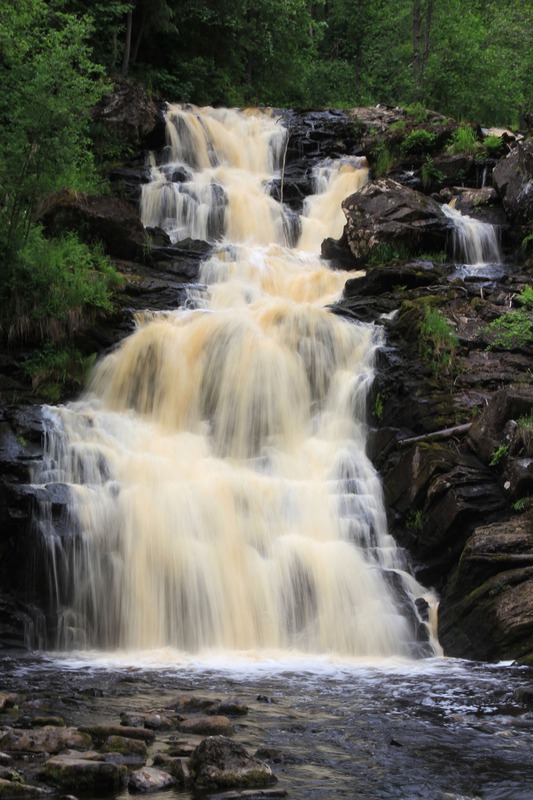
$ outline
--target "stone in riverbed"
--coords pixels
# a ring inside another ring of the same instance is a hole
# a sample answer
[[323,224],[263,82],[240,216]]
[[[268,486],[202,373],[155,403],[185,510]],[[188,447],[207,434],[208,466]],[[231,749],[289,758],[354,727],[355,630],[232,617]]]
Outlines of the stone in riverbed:
[[131,792],[153,792],[162,790],[170,787],[176,784],[176,780],[170,773],[151,767],[144,767],[132,774],[129,780],[128,787]]
[[107,738],[100,751],[110,755],[107,760],[111,760],[115,763],[121,763],[133,766],[144,765],[148,755],[146,743],[143,741],[114,735]]
[[154,757],[154,766],[162,767],[174,777],[180,786],[188,786],[192,784],[192,779],[189,767],[189,761],[188,757],[175,757],[167,753],[157,753]]
[[249,756],[243,746],[223,736],[211,736],[202,740],[190,759],[189,766],[196,786],[208,788],[221,788],[266,786],[276,782],[276,778],[269,766],[256,758]]
[[45,726],[44,728],[35,730],[21,729],[6,729],[0,737],[0,747],[11,752],[48,753],[57,753],[68,748],[80,750],[89,749],[92,745],[92,740],[88,733],[81,732],[75,728],[60,728],[53,726]]
[[44,764],[44,774],[46,779],[63,790],[90,791],[112,791],[117,790],[127,782],[128,770],[125,765],[109,762],[96,752],[84,753],[71,750],[51,758]]
[[39,798],[49,796],[52,792],[46,789],[32,785],[16,781],[12,781],[0,778],[0,798],[25,798],[29,799],[34,798]]
[[80,726],[79,730],[89,734],[96,740],[102,741],[106,739],[110,736],[118,736],[133,739],[141,740],[147,743],[153,742],[155,738],[154,732],[143,728],[118,725],[87,725]]
[[232,723],[226,716],[201,716],[194,718],[184,720],[179,723],[179,730],[185,733],[202,735],[207,736],[228,736],[232,735],[234,731]]

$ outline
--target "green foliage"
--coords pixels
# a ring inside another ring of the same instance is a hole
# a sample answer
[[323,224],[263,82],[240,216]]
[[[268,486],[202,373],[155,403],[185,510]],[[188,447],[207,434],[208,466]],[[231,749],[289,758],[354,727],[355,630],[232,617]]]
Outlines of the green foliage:
[[382,243],[378,243],[372,250],[369,259],[369,263],[372,265],[379,265],[388,264],[394,261],[407,261],[411,255],[411,252],[405,244],[399,242],[394,244]]
[[426,188],[434,182],[438,183],[442,181],[445,177],[444,173],[435,166],[431,156],[428,154],[425,159],[421,169],[421,177],[423,185]]
[[374,414],[379,423],[383,417],[384,405],[382,393],[378,392],[375,397],[374,404]]
[[509,450],[509,445],[505,445],[501,444],[492,454],[491,459],[489,463],[490,466],[497,466],[507,454]]
[[87,374],[94,364],[94,355],[85,356],[71,344],[55,345],[48,343],[25,360],[22,368],[31,380],[33,390],[38,392],[48,402],[56,403],[60,401],[66,386],[77,388],[83,385]]
[[48,194],[63,187],[87,191],[99,188],[88,136],[89,109],[100,97],[105,88],[100,68],[92,62],[87,41],[91,28],[87,20],[70,15],[41,0],[20,0],[7,8],[5,4],[0,7],[0,79],[2,86],[0,97],[0,334],[9,340],[32,339],[59,339],[77,330],[90,309],[110,309],[109,286],[118,277],[98,247],[92,251],[72,234],[56,240],[46,238],[33,220],[38,203]]
[[529,510],[533,507],[533,496],[529,495],[515,501],[512,505],[513,510],[519,512],[523,512]]
[[[506,312],[491,322],[482,329],[482,333],[488,338],[489,342],[488,349],[498,348],[503,349],[523,348],[529,345],[533,342],[533,319],[530,307],[527,306]],[[525,302],[529,303],[529,291]]]
[[373,168],[374,177],[378,178],[387,174],[393,166],[396,160],[395,156],[388,148],[385,144],[381,143],[374,147],[373,154],[374,159]]
[[452,135],[448,148],[448,153],[453,154],[466,153],[472,155],[479,153],[482,148],[482,146],[473,128],[468,125],[462,125]]
[[520,293],[517,298],[521,305],[525,308],[529,310],[533,310],[533,289],[530,285],[526,285]]
[[419,326],[419,351],[423,359],[431,366],[433,371],[437,376],[451,373],[458,344],[458,340],[447,320],[442,315],[435,307],[426,306],[423,318]]
[[88,316],[97,311],[107,311],[111,310],[110,289],[121,282],[120,277],[100,248],[95,245],[91,248],[79,241],[75,234],[69,234],[57,239],[46,239],[39,227],[33,226],[24,245],[9,262],[2,265],[0,288],[0,332],[9,340],[47,340],[58,341],[82,328]]
[[408,514],[406,518],[406,524],[407,528],[413,531],[418,534],[422,532],[425,522],[425,516],[422,510],[420,509],[417,510],[411,509]]
[[411,117],[416,124],[420,124],[428,119],[429,113],[427,109],[419,101],[405,106],[404,107],[405,112]]
[[493,134],[485,137],[483,141],[483,145],[489,156],[498,156],[502,149],[502,140],[500,136]]
[[436,139],[435,134],[423,129],[416,129],[406,136],[401,145],[401,150],[403,154],[412,153],[421,153],[431,148]]
[[90,108],[100,97],[104,89],[99,69],[92,63],[86,40],[90,30],[87,21],[54,11],[42,0],[21,0],[13,8],[0,10],[0,26],[2,30],[0,68],[0,206],[0,243],[8,254],[22,247],[28,235],[33,213],[39,198],[65,185],[85,191],[95,187],[97,183],[87,132]]

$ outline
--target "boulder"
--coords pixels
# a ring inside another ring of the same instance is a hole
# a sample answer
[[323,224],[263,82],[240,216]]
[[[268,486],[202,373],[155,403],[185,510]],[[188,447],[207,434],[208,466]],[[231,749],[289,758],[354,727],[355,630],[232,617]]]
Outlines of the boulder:
[[533,141],[518,142],[518,143],[505,159],[499,162],[494,169],[493,174],[494,185],[503,201],[504,209],[511,220],[519,224],[530,224],[533,220]]
[[196,786],[204,788],[229,788],[238,786],[247,787],[265,786],[274,783],[276,779],[270,767],[255,757],[249,756],[243,746],[223,736],[216,736],[204,738],[192,755],[189,764],[190,769]]
[[159,108],[143,86],[139,84],[135,84],[123,78],[117,78],[112,92],[105,94],[92,111],[93,124],[97,129],[96,134],[103,130],[105,139],[112,141],[117,141],[136,149],[144,146],[150,148],[163,147],[165,143],[163,109]]
[[401,245],[407,252],[434,251],[441,251],[445,249],[449,224],[438,202],[391,179],[381,179],[368,184],[342,202],[342,208],[347,220],[344,232],[348,245],[355,258],[363,261],[367,260],[376,248],[386,246],[392,249]]
[[90,734],[94,740],[102,742],[111,736],[115,736],[143,741],[148,744],[152,743],[155,739],[155,733],[151,730],[143,728],[118,725],[103,725],[96,724],[92,725],[80,726],[79,730],[86,733]]
[[20,781],[10,780],[4,778],[0,778],[0,798],[23,798],[26,800],[31,800],[31,798],[42,798],[50,796],[53,793],[49,790]]
[[9,752],[40,753],[57,753],[66,749],[89,749],[92,745],[92,739],[88,734],[71,727],[65,728],[60,728],[53,726],[45,726],[44,728],[35,730],[7,728],[0,736],[0,747]]
[[224,716],[215,715],[211,716],[201,716],[184,720],[179,723],[179,730],[184,733],[189,734],[197,734],[205,736],[216,736],[218,735],[229,736],[233,734],[233,726],[229,719]]
[[100,751],[110,755],[106,760],[116,763],[122,763],[131,766],[135,766],[144,765],[148,756],[146,743],[143,741],[114,735],[108,737],[103,744]]
[[94,196],[76,192],[69,189],[64,189],[49,197],[38,213],[39,220],[50,233],[57,235],[66,231],[78,232],[86,239],[102,243],[108,255],[119,258],[136,260],[144,258],[148,247],[148,236],[135,206],[123,199],[110,196]]
[[474,422],[468,433],[468,441],[471,448],[485,464],[490,464],[499,448],[509,448],[512,440],[511,432],[505,427],[510,420],[515,420],[522,416],[530,414],[533,408],[533,386],[529,384],[518,384],[509,386],[495,393],[491,398],[485,409]]
[[48,759],[44,766],[44,777],[62,790],[81,792],[110,791],[117,790],[127,782],[128,770],[125,765],[113,763],[94,752],[82,753],[71,750]]
[[128,785],[130,792],[152,792],[164,790],[176,784],[176,779],[168,772],[152,767],[145,766],[133,773],[130,777]]
[[447,655],[480,660],[497,661],[504,659],[528,659],[533,657],[533,517],[531,513],[476,528],[468,540],[455,571],[442,595],[439,611],[439,638]]
[[160,766],[174,777],[177,783],[181,786],[191,786],[192,780],[189,768],[189,757],[179,756],[173,756],[168,753],[156,753],[153,760],[154,766]]

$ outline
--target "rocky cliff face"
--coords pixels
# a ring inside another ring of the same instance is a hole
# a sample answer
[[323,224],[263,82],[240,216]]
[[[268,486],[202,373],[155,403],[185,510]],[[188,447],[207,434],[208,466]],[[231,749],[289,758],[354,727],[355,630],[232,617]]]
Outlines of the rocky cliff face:
[[[414,151],[398,156],[387,173],[344,202],[347,224],[341,241],[325,241],[322,251],[335,268],[367,268],[366,276],[348,282],[344,298],[333,311],[385,326],[386,335],[372,396],[370,452],[383,477],[391,530],[412,556],[418,576],[441,592],[440,637],[447,654],[478,659],[533,659],[533,502],[533,422],[532,336],[502,346],[490,341],[490,323],[521,307],[518,299],[531,283],[532,266],[518,246],[532,225],[530,144],[516,145],[494,170],[494,186],[480,190],[481,175],[496,162],[477,162],[471,155],[451,156],[442,149],[456,125],[435,115],[425,123],[434,135],[430,153]],[[3,468],[0,489],[0,642],[5,646],[24,646],[25,634],[36,637],[46,612],[42,605],[45,576],[41,574],[33,520],[36,502],[44,498],[59,521],[67,499],[56,489],[30,487],[31,465],[41,454],[40,396],[28,383],[20,366],[26,353],[3,350],[0,368],[0,462]],[[126,279],[114,316],[84,333],[82,345],[85,352],[102,352],[131,330],[131,309],[176,307],[182,300],[183,283],[194,281],[199,263],[210,249],[204,242],[183,242],[173,247],[161,231],[144,232],[136,216],[135,201],[147,173],[140,155],[114,174],[122,196],[115,198],[53,198],[42,211],[48,226],[82,225],[102,238]],[[411,123],[400,109],[373,109],[305,114],[284,113],[291,128],[283,181],[270,189],[297,211],[311,188],[312,167],[321,159],[346,154],[367,156],[374,174],[385,143],[399,149]],[[450,226],[440,205],[454,196],[479,218],[498,223],[506,249],[506,264],[495,270],[461,273],[448,261]],[[161,140],[159,109],[142,105],[138,122],[127,122],[135,147]],[[442,344],[433,339],[427,321],[432,313],[446,322],[452,338]],[[120,129],[120,103],[109,104],[113,125]],[[434,167],[428,180],[428,155]]]

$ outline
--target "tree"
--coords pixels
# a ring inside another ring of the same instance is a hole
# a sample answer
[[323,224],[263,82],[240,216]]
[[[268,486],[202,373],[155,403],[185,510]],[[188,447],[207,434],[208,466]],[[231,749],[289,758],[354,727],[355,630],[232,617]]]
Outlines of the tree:
[[[89,277],[92,255],[72,239],[57,246],[45,241],[34,219],[38,203],[50,192],[65,187],[85,189],[95,185],[96,177],[92,162],[88,136],[89,110],[105,89],[101,71],[91,60],[87,39],[90,29],[88,21],[56,10],[42,0],[15,0],[8,6],[4,3],[0,8],[0,161],[0,327],[6,332],[17,312],[31,326],[30,318],[53,294],[65,301],[64,316],[68,317],[68,296],[75,302],[105,303],[105,292],[101,293],[98,278]],[[104,264],[99,255],[94,263]]]

